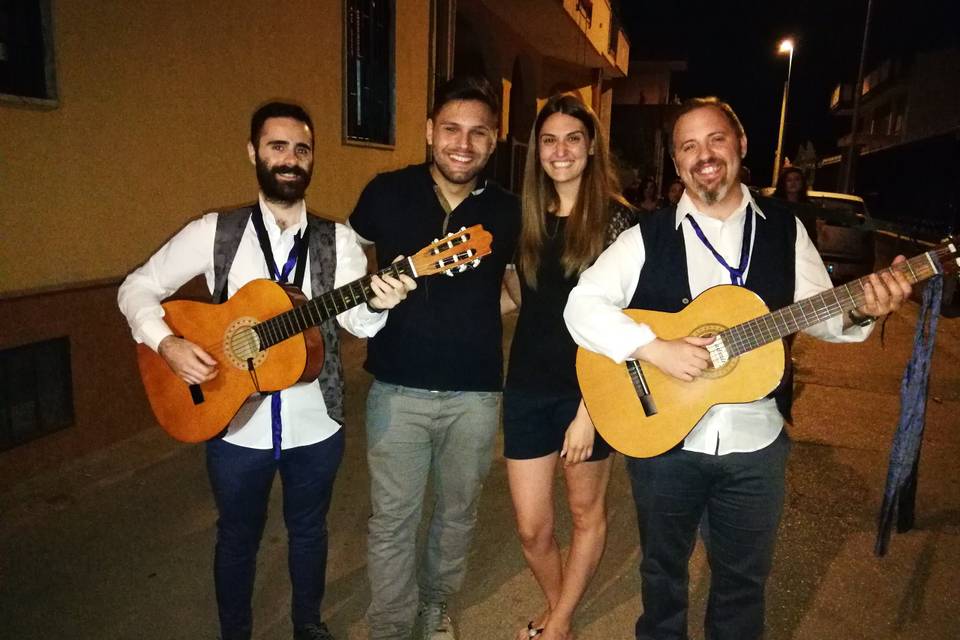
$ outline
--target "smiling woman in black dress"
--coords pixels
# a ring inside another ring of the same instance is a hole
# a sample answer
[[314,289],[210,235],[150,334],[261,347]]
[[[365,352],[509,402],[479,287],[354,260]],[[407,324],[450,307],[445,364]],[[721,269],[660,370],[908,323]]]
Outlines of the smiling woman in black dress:
[[[508,288],[521,308],[511,349],[504,399],[505,452],[509,482],[523,553],[546,598],[546,610],[516,637],[570,640],[573,614],[602,556],[606,532],[605,494],[611,468],[610,446],[597,434],[582,402],[575,372],[576,346],[567,331],[562,316],[569,292],[575,285],[579,275],[620,232],[634,223],[636,214],[619,194],[602,130],[596,116],[577,96],[561,95],[549,99],[536,119],[528,151],[523,192],[523,224],[514,286]],[[569,554],[564,564],[554,533],[553,489],[557,466],[562,461],[574,531]]]

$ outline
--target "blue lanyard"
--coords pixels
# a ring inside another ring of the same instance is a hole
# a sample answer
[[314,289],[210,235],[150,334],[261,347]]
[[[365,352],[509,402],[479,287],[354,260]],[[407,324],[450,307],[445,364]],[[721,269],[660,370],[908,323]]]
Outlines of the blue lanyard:
[[[307,243],[307,239],[309,232],[309,225],[302,235],[298,234],[294,237],[294,243],[286,261],[279,273],[275,262],[259,204],[250,216],[256,231],[263,255],[272,279],[281,283],[286,283],[293,268],[297,266],[294,283],[298,288],[302,288],[305,270]],[[271,423],[273,452],[275,461],[280,459],[282,446],[281,391],[271,393]]]
[[286,283],[293,268],[297,267],[293,282],[298,288],[302,286],[305,270],[307,245],[306,240],[309,230],[309,226],[303,234],[297,234],[294,238],[294,244],[282,269],[279,274],[273,254],[267,232],[264,225],[262,213],[258,205],[250,216],[257,234],[258,239],[271,279],[282,283]]
[[742,242],[740,259],[738,267],[731,267],[713,246],[706,237],[700,226],[690,214],[685,215],[693,229],[703,244],[713,255],[717,262],[727,270],[730,275],[732,284],[743,287],[744,281],[743,277],[749,262],[753,214],[752,207],[748,204],[746,210],[746,219],[744,225],[744,234]]

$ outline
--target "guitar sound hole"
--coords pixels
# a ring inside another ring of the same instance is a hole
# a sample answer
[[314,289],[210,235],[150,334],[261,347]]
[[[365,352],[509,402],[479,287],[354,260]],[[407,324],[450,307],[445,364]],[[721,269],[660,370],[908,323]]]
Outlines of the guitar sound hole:
[[[737,366],[738,358],[731,358],[718,368],[714,367],[712,363],[708,365],[707,369],[703,372],[702,377],[706,379],[714,379],[722,377],[730,373]],[[707,324],[697,327],[690,335],[698,337],[715,337],[728,328],[718,324]]]
[[235,368],[247,371],[249,367],[248,361],[252,360],[254,368],[260,366],[266,358],[266,352],[260,350],[260,340],[253,328],[258,322],[253,318],[238,318],[230,325],[225,333],[223,349],[226,358]]

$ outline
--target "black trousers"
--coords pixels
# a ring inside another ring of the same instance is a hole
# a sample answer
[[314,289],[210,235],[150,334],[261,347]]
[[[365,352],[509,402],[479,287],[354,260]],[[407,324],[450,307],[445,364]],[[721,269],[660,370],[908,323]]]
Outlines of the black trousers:
[[266,520],[271,488],[276,474],[280,474],[283,490],[283,511],[288,537],[288,562],[292,590],[291,611],[294,628],[320,622],[320,605],[324,593],[328,538],[326,523],[335,477],[343,456],[345,437],[342,429],[326,440],[311,445],[284,450],[279,460],[274,459],[272,450],[260,450],[236,446],[219,439],[208,441],[206,449],[208,472],[218,512],[214,573],[222,640],[249,640],[252,634],[252,601],[257,555]]
[[760,451],[716,456],[675,449],[650,459],[626,458],[637,510],[642,552],[641,572],[643,612],[635,624],[636,640],[683,640],[687,639],[688,565],[701,519],[706,512],[709,523],[708,558],[712,574],[705,624],[707,640],[749,640],[762,638],[764,630],[764,589],[771,565],[784,500],[784,475],[790,442],[785,429],[773,443]]

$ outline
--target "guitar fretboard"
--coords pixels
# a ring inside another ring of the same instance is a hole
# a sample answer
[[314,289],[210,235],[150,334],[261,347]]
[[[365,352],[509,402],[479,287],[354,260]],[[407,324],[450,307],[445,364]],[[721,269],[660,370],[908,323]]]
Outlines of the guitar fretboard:
[[[262,322],[253,327],[260,341],[260,350],[264,350],[325,321],[343,312],[368,301],[376,295],[370,287],[371,274],[312,299],[290,310]],[[398,277],[402,275],[416,276],[409,258],[393,264],[377,273],[379,276],[387,275]]]
[[[864,285],[868,280],[864,277],[820,293],[775,311],[722,331],[719,335],[731,358],[792,334],[863,305],[865,301]],[[890,273],[901,272],[912,285],[941,272],[941,259],[949,254],[949,249],[938,248],[882,270]]]

